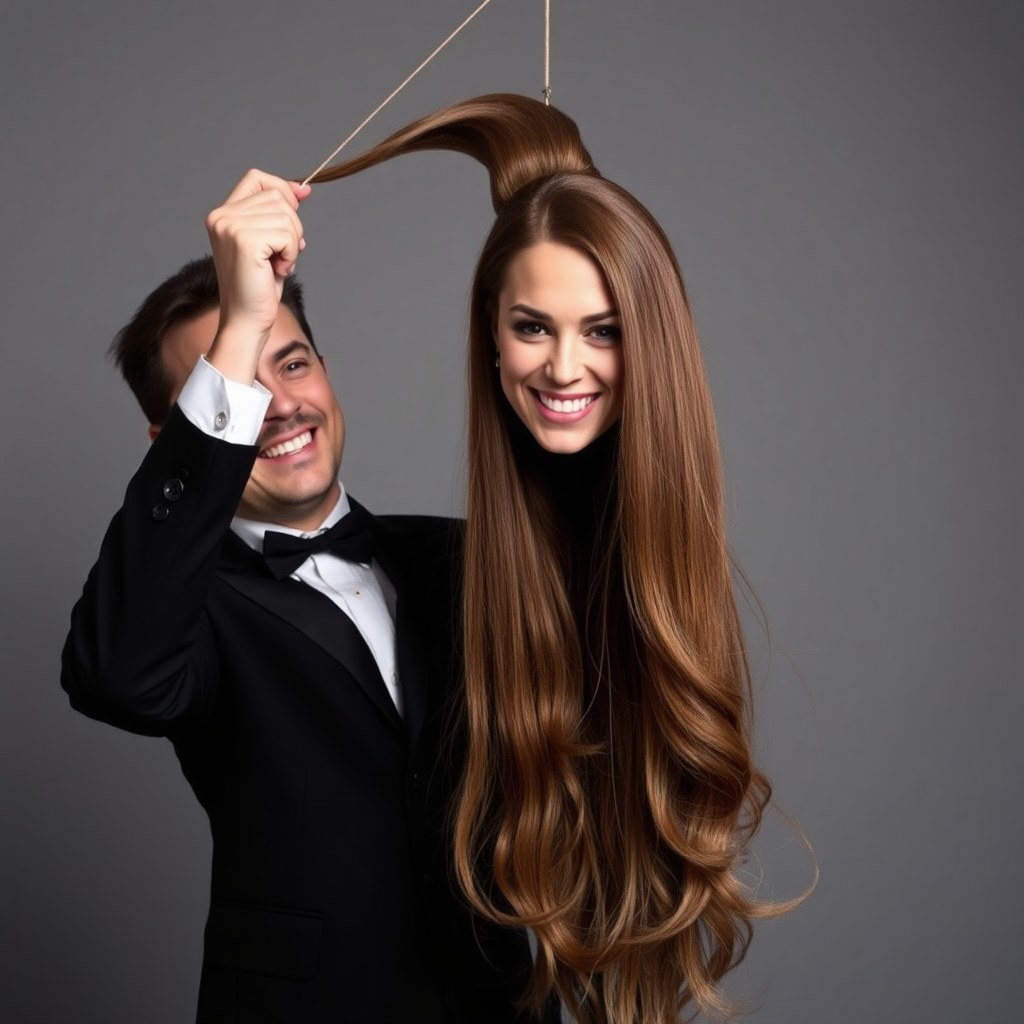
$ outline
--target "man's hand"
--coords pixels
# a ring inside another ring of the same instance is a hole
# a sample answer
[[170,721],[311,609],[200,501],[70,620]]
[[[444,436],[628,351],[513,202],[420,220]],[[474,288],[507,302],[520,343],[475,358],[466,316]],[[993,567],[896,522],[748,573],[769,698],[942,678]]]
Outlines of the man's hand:
[[205,218],[218,278],[220,298],[220,320],[218,332],[207,358],[225,377],[250,385],[255,378],[259,357],[275,322],[285,276],[293,272],[298,255],[304,247],[303,228],[297,212],[299,203],[310,195],[312,188],[252,169],[237,184],[222,206],[214,210]]

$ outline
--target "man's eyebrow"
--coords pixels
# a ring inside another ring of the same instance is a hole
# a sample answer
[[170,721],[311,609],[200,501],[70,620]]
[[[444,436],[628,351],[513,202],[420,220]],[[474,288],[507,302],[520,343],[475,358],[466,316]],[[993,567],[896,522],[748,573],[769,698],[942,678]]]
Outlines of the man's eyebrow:
[[308,354],[312,353],[312,346],[307,341],[296,339],[287,343],[272,354],[272,360],[275,364],[284,360],[298,351]]

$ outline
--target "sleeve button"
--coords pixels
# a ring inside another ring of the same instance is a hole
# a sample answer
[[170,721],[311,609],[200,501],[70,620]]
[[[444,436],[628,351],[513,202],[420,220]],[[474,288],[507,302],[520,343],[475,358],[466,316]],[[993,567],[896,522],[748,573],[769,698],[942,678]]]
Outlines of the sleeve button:
[[152,509],[151,514],[153,519],[158,522],[166,520],[169,514],[169,510],[167,506],[163,504],[157,504]]
[[184,490],[184,484],[179,478],[171,478],[164,483],[163,488],[163,495],[169,502],[177,502],[181,497]]
[[223,430],[226,426],[228,421],[228,417],[226,413],[221,411],[214,416],[214,426],[216,430]]

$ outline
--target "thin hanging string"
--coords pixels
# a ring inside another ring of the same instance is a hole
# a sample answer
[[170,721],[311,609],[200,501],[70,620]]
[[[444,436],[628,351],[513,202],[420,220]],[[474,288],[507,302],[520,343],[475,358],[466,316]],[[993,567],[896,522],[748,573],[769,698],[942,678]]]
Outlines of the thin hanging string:
[[543,96],[545,105],[550,105],[551,90],[550,85],[550,0],[545,0],[545,18],[544,41],[544,81]]
[[337,147],[320,165],[303,180],[302,184],[306,185],[317,174],[326,167],[355,136],[396,96],[427,66],[434,57],[439,54],[492,0],[483,0],[475,10],[467,17],[407,76],[405,80],[386,97]]

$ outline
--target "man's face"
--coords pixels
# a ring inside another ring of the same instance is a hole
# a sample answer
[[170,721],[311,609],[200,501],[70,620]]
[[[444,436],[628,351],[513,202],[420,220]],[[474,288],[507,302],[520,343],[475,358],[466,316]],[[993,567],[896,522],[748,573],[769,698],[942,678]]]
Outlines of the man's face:
[[[344,419],[324,366],[288,308],[281,305],[273,330],[259,360],[257,379],[273,395],[258,438],[259,453],[238,508],[238,516],[304,530],[317,529],[339,497],[338,475],[344,444]],[[161,353],[174,382],[172,396],[175,401],[200,354],[206,354],[214,339],[220,312],[212,310],[192,320],[174,326],[165,336]]]

